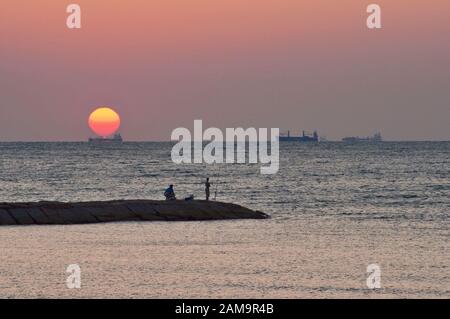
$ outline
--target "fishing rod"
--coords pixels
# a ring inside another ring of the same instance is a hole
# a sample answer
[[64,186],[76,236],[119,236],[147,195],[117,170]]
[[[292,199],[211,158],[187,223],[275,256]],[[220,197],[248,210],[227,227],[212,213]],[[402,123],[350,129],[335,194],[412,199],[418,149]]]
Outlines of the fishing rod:
[[[214,200],[215,202],[217,198],[218,188],[219,172],[218,169],[217,171],[216,169],[216,173],[215,176],[216,174],[215,189],[214,196]],[[216,164],[216,162],[214,162],[214,167]]]
[[214,201],[216,201],[218,189],[218,185],[216,181],[216,185],[214,186],[216,186],[214,196]]

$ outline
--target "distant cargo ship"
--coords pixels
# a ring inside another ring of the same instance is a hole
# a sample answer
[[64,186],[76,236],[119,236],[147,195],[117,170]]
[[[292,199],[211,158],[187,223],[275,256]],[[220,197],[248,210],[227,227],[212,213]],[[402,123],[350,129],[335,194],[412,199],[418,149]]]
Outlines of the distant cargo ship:
[[89,143],[92,144],[119,144],[123,142],[123,140],[120,134],[116,134],[112,137],[108,137],[104,138],[103,137],[93,138],[89,138]]
[[317,131],[315,131],[311,134],[304,133],[306,132],[304,131],[302,132],[302,136],[291,136],[290,131],[288,131],[287,135],[282,133],[279,137],[279,141],[282,142],[286,141],[293,142],[295,141],[300,142],[319,142],[319,139]]
[[346,137],[341,140],[344,142],[352,143],[357,142],[382,142],[382,137],[380,133],[377,133],[372,136],[366,137]]

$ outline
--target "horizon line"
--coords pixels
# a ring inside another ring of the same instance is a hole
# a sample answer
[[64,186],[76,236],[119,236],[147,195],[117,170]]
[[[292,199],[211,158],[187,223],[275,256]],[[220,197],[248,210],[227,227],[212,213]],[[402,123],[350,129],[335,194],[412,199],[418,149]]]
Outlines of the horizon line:
[[[3,143],[90,143],[86,140],[6,140],[4,141],[0,140],[0,144]],[[405,142],[450,142],[450,139],[446,140],[436,139],[422,139],[424,140],[416,139],[400,139],[396,140],[395,139],[391,140],[385,140],[378,142],[364,142],[364,141],[352,143],[347,141],[347,144],[370,143],[374,144],[375,143]],[[137,143],[141,142],[142,143],[149,142],[166,143],[171,142],[175,143],[180,141],[162,140],[135,140],[131,139],[129,140],[124,140],[123,143]],[[328,139],[325,141],[319,141],[319,143],[346,143],[341,140],[336,140]],[[295,141],[291,142],[290,141],[280,142],[281,143],[295,143]],[[209,140],[201,140],[204,142],[212,142]],[[228,142],[225,140],[221,141],[216,142]],[[200,141],[196,141],[192,141],[193,142],[202,142]],[[301,143],[308,143],[306,142],[298,142]]]

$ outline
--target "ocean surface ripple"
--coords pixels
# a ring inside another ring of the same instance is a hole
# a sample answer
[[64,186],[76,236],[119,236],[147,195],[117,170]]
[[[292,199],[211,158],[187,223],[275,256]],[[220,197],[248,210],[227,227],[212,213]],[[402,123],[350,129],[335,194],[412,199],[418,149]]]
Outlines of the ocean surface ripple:
[[[204,198],[204,179],[209,175],[212,183],[212,196],[222,201],[233,202],[271,214],[273,219],[265,221],[194,222],[188,223],[119,223],[99,225],[0,227],[0,297],[276,297],[361,297],[365,298],[392,297],[450,298],[450,142],[362,143],[358,144],[330,143],[311,144],[280,143],[280,169],[277,175],[260,175],[260,164],[174,165],[170,157],[171,143],[129,143],[115,146],[95,147],[86,143],[0,143],[0,202],[47,201],[80,201],[147,198],[162,199],[164,187],[173,182],[178,198],[193,194],[198,198]],[[65,266],[79,262],[83,272],[83,288],[75,291],[65,287]],[[366,285],[366,267],[374,262],[382,268],[382,290],[369,290]]]

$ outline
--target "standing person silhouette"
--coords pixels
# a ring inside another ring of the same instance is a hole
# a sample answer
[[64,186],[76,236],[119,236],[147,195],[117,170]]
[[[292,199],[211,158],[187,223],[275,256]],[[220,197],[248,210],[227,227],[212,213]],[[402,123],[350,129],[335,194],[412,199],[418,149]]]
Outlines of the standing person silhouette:
[[205,187],[206,201],[209,201],[210,193],[210,187],[211,185],[209,181],[209,176],[207,179],[206,177]]

